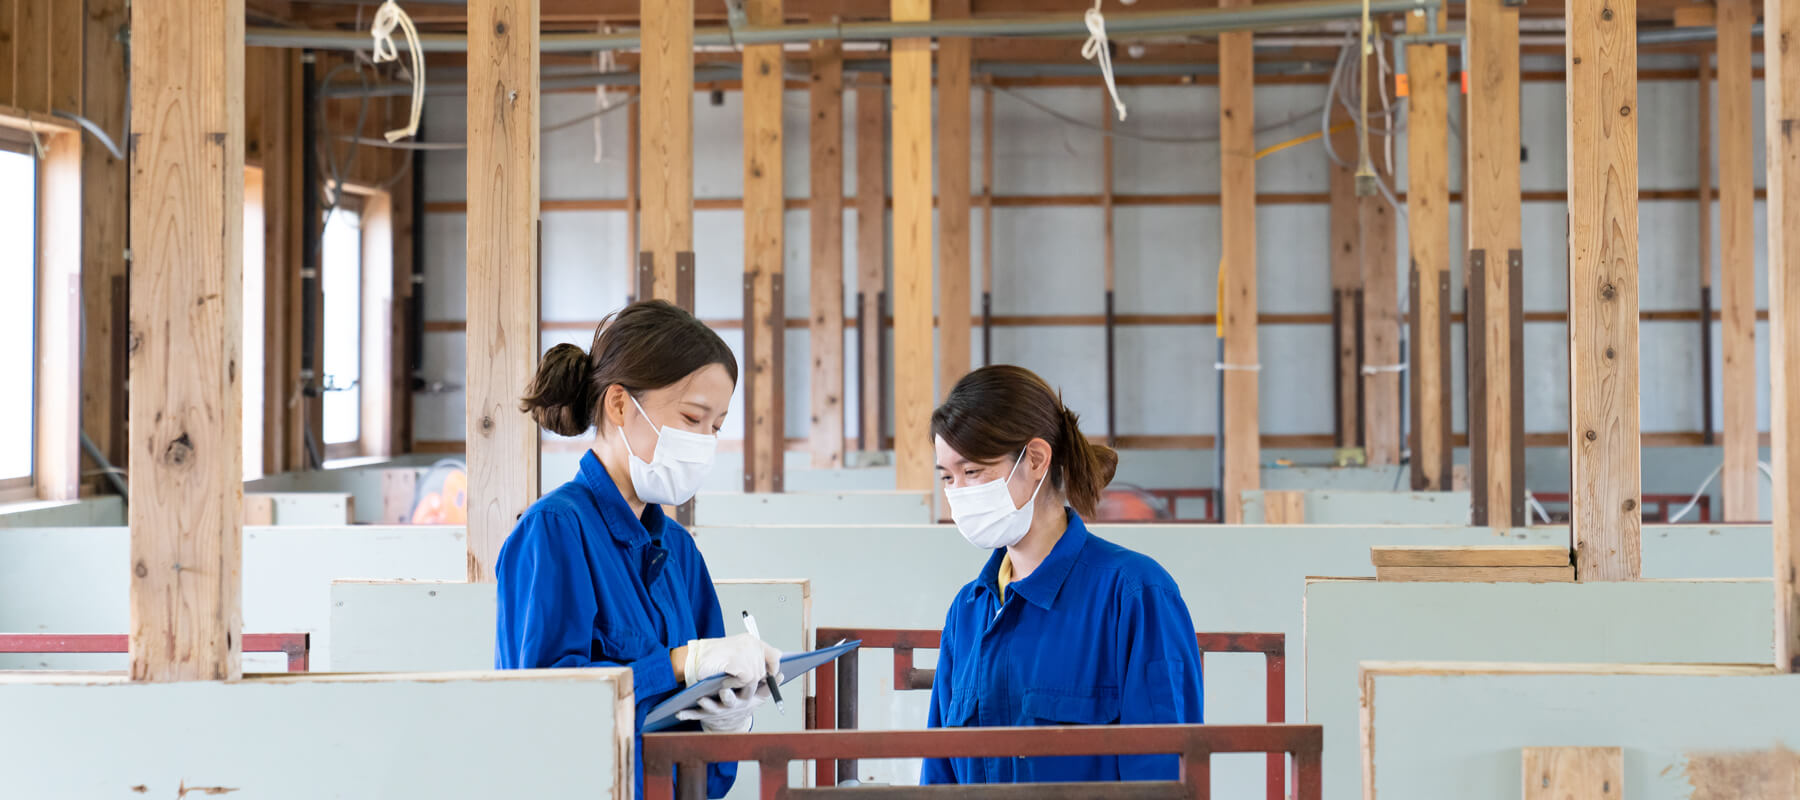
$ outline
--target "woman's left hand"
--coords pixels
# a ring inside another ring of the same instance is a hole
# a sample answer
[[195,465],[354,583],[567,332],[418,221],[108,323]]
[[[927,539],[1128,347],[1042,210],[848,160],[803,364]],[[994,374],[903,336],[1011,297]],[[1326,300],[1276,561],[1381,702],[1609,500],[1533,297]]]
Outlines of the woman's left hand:
[[750,730],[754,710],[765,703],[771,695],[765,682],[759,682],[753,686],[723,689],[716,697],[704,697],[697,702],[698,708],[678,712],[677,719],[701,722],[703,730],[710,732],[746,732]]

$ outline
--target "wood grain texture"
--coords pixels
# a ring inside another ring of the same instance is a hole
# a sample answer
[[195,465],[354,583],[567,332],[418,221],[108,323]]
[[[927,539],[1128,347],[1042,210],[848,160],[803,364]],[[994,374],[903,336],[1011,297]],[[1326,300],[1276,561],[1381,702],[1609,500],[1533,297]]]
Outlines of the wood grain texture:
[[[932,74],[930,39],[899,39],[892,44],[891,69],[894,274],[893,282],[894,348],[894,432],[896,443],[896,489],[927,490],[933,487],[933,452],[929,434],[929,417],[935,401],[934,376],[932,205]],[[924,21],[931,17],[931,0],[892,0],[892,17],[897,21]]]
[[639,112],[641,127],[639,139],[640,250],[655,254],[654,298],[677,302],[678,278],[674,254],[693,250],[693,49],[694,5],[691,1],[645,3],[641,10],[642,55]]
[[[1800,427],[1793,423],[1800,408],[1800,324],[1800,201],[1800,117],[1800,48],[1777,49],[1765,55],[1765,133],[1769,196],[1767,203],[1769,305],[1770,317],[1772,507],[1776,596],[1776,669],[1800,673],[1800,520],[1795,520],[1796,499],[1800,499],[1800,470],[1794,469],[1791,459],[1800,451]],[[1765,37],[1770,41],[1800,41],[1800,3],[1795,0],[1764,0]]]
[[[1451,388],[1450,377],[1443,368],[1450,344],[1441,333],[1449,327],[1443,323],[1450,309],[1442,305],[1438,285],[1449,269],[1449,163],[1447,53],[1444,45],[1409,45],[1406,52],[1409,86],[1407,107],[1408,243],[1411,268],[1418,289],[1411,316],[1416,319],[1410,344],[1411,402],[1417,422],[1413,431],[1413,462],[1421,465],[1421,490],[1447,491],[1449,477],[1438,466],[1448,461],[1451,420],[1445,411]],[[1423,14],[1407,14],[1406,22],[1408,33],[1424,32]]]
[[1618,747],[1528,747],[1522,749],[1523,789],[1524,800],[1617,800],[1624,797],[1623,774],[1623,749]]
[[1728,752],[1692,752],[1685,754],[1685,775],[1692,792],[1688,800],[1782,800],[1800,796],[1800,755],[1779,744],[1769,750]]
[[[745,263],[746,305],[743,311],[747,326],[745,363],[747,429],[744,491],[765,493],[781,491],[784,441],[781,397],[785,381],[781,371],[785,326],[777,314],[784,267],[782,126],[783,61],[781,44],[743,47],[743,131]],[[781,0],[749,0],[745,7],[752,25],[778,25],[782,23]]]
[[13,41],[15,57],[14,70],[14,105],[30,111],[48,112],[50,104],[51,65],[50,12],[51,3],[46,0],[15,0],[16,6]]
[[48,44],[50,51],[48,98],[47,111],[61,111],[79,113],[81,108],[83,79],[84,4],[67,0],[57,0],[47,4],[48,24]]
[[1696,199],[1699,207],[1697,237],[1699,260],[1699,287],[1706,288],[1713,287],[1713,220],[1712,213],[1716,192],[1714,188],[1712,135],[1715,117],[1712,95],[1714,49],[1712,42],[1700,46],[1698,53],[1696,144],[1698,151],[1696,167],[1697,179]]
[[1750,31],[1756,13],[1749,0],[1718,0],[1718,60],[1717,85],[1719,217],[1721,268],[1719,297],[1724,319],[1719,331],[1722,360],[1720,396],[1724,453],[1721,486],[1725,522],[1750,521],[1760,519],[1757,429],[1756,300],[1755,212],[1752,140],[1752,42]]
[[[1260,364],[1256,328],[1257,296],[1255,210],[1256,204],[1254,114],[1253,33],[1242,32],[1220,34],[1220,114],[1221,224],[1223,287],[1219,312],[1224,315],[1224,361],[1227,366],[1250,367]],[[1223,504],[1229,524],[1242,522],[1238,491],[1260,488],[1258,386],[1260,372],[1245,369],[1224,369],[1219,374],[1224,386],[1225,467]],[[1248,6],[1245,0],[1222,0],[1221,7]]]
[[15,93],[17,50],[17,8],[22,0],[0,0],[0,106],[15,106]]
[[[640,144],[642,129],[642,103],[637,101],[627,109],[627,172],[625,192],[625,210],[627,214],[627,264],[636,264],[640,252],[641,216],[642,205],[640,196],[641,150]],[[540,213],[545,210],[540,200]]]
[[1577,571],[1573,566],[1494,567],[1482,566],[1377,566],[1376,571],[1378,581],[1413,582],[1573,582]]
[[[938,324],[937,390],[934,400],[946,396],[958,380],[969,371],[972,357],[970,316],[963,312],[972,308],[971,209],[972,192],[971,39],[947,37],[938,41],[937,62],[937,158],[938,306],[945,311]],[[968,16],[969,0],[938,0],[937,11],[942,18],[963,18]]]
[[[127,459],[126,436],[127,409],[124,403],[127,300],[114,286],[125,286],[129,179],[126,160],[115,158],[106,148],[84,143],[82,154],[81,281],[81,428],[114,465],[123,466]],[[116,34],[128,22],[124,0],[89,0],[83,33],[86,67],[83,71],[83,115],[114,137],[124,137],[126,74],[125,51]],[[103,476],[91,481],[96,491],[107,484]],[[5,16],[8,0],[0,0],[0,18]],[[0,84],[0,95],[9,88]]]
[[275,524],[274,497],[268,494],[246,494],[243,499],[242,512],[242,525],[247,526],[269,526]]
[[813,201],[810,205],[810,314],[809,349],[811,358],[809,439],[812,449],[812,466],[821,470],[843,467],[845,443],[845,356],[844,345],[845,303],[843,228],[843,51],[841,42],[821,41],[813,43],[810,74],[809,170]]
[[469,38],[467,189],[467,378],[466,399],[469,482],[468,521],[469,581],[490,583],[499,549],[520,515],[538,498],[539,434],[535,424],[518,409],[518,398],[533,374],[539,351],[538,203],[540,192],[539,0],[473,0],[468,13],[478,22]]
[[[1369,465],[1390,465],[1400,463],[1403,446],[1402,403],[1403,374],[1391,368],[1400,363],[1400,338],[1401,326],[1394,207],[1380,193],[1358,198],[1363,286],[1362,336],[1364,365],[1377,371],[1360,375],[1364,388],[1364,445]],[[1377,178],[1391,186],[1394,176],[1382,154],[1387,150],[1387,136],[1370,132],[1370,146]]]
[[1490,566],[1495,567],[1570,566],[1571,560],[1569,548],[1559,546],[1516,545],[1503,546],[1377,546],[1371,548],[1371,563],[1376,566]]
[[264,451],[266,473],[303,469],[306,459],[302,444],[303,418],[307,404],[289,405],[298,392],[301,328],[299,265],[302,261],[308,229],[299,197],[306,183],[304,172],[303,95],[301,53],[290,51],[267,55],[279,63],[265,72],[270,83],[260,88],[265,105],[263,145],[265,151],[264,174],[265,314],[265,430],[268,436]]
[[38,162],[38,293],[36,395],[39,412],[34,475],[39,500],[75,500],[80,494],[81,455],[79,447],[80,348],[79,331],[83,214],[81,190],[82,133],[61,133],[44,137],[46,156]]
[[241,386],[239,382],[243,198],[244,13],[242,0],[184,0],[131,6],[133,106],[131,143],[130,232],[133,257],[130,312],[130,471],[134,501],[130,505],[130,675],[137,681],[234,680],[241,677]]
[[1306,493],[1302,491],[1265,491],[1263,495],[1264,507],[1264,523],[1271,525],[1297,525],[1305,523],[1305,501]]
[[[878,76],[866,76],[859,81],[856,91],[856,124],[857,293],[860,299],[859,318],[865,320],[882,319],[885,314],[880,301],[887,282],[886,141],[886,92]],[[876,326],[863,326],[860,340],[859,371],[861,378],[859,392],[862,450],[878,450],[885,431],[883,416],[882,336]]]
[[1637,145],[1636,21],[1634,0],[1573,0],[1567,5],[1569,246],[1570,380],[1571,524],[1578,575],[1584,580],[1635,580],[1641,571],[1641,477],[1639,407]]
[[1486,284],[1481,318],[1485,391],[1470,391],[1471,422],[1486,429],[1481,447],[1470,458],[1482,460],[1484,469],[1474,471],[1482,482],[1472,490],[1486,494],[1486,518],[1475,523],[1507,528],[1521,521],[1513,518],[1514,499],[1525,487],[1513,485],[1514,441],[1524,433],[1514,429],[1512,386],[1523,379],[1511,371],[1513,348],[1510,319],[1521,310],[1512,307],[1509,288],[1511,279],[1508,252],[1521,249],[1519,154],[1520,150],[1518,9],[1506,7],[1501,0],[1471,0],[1466,7],[1469,44],[1465,54],[1469,76],[1465,186],[1466,248],[1486,251]]
[[[1334,421],[1338,447],[1360,446],[1363,440],[1362,408],[1363,384],[1361,377],[1362,358],[1357,308],[1362,287],[1360,206],[1355,195],[1354,164],[1357,147],[1355,128],[1348,126],[1331,135],[1331,153],[1344,163],[1340,165],[1326,156],[1329,185],[1329,226],[1328,253],[1334,310]],[[1334,108],[1332,122],[1334,127],[1351,120],[1340,108]]]

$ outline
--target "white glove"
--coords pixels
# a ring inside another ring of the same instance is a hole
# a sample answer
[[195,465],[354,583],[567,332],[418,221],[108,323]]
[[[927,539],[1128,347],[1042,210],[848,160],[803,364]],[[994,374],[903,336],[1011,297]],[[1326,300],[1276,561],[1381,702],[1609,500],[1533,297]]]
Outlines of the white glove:
[[748,686],[724,689],[715,697],[704,697],[697,702],[698,708],[677,712],[677,719],[688,721],[699,721],[706,732],[740,733],[749,731],[752,726],[753,711],[766,702],[770,695],[766,684],[759,683],[754,687]]
[[727,688],[736,688],[759,683],[767,676],[776,675],[779,681],[780,651],[756,638],[746,633],[723,638],[693,640],[688,643],[682,683],[691,684],[718,674],[727,674]]

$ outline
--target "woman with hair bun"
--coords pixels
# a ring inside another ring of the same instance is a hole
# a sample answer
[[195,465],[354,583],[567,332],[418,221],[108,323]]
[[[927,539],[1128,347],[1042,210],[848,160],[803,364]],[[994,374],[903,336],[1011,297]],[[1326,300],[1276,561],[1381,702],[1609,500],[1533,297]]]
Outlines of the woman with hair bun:
[[[728,689],[679,715],[691,729],[734,732],[750,730],[752,712],[768,695],[764,677],[779,677],[779,652],[749,634],[726,636],[719,601],[706,566],[689,533],[661,510],[690,500],[709,471],[737,376],[735,356],[718,335],[689,313],[664,301],[635,302],[599,325],[591,350],[559,343],[544,356],[520,406],[544,428],[566,437],[599,430],[574,479],[542,497],[523,514],[497,556],[496,668],[625,667],[632,669],[638,728],[649,710],[687,683],[726,673]],[[708,797],[723,797],[735,780],[736,764],[712,764],[704,776]],[[643,796],[642,756],[638,757],[635,796]],[[569,709],[572,714],[598,713],[597,709]],[[700,777],[680,774],[680,784]]]
[[[962,535],[978,548],[993,551],[978,576],[956,595],[945,620],[928,719],[930,727],[966,727],[1202,723],[1201,661],[1191,618],[1173,579],[1155,560],[1092,535],[1083,523],[1114,474],[1118,455],[1110,448],[1090,443],[1056,392],[1033,372],[1014,366],[996,365],[976,370],[960,380],[932,417],[937,467],[952,518]],[[1137,756],[926,759],[921,783],[992,783],[1178,779],[1178,758],[1171,756]]]

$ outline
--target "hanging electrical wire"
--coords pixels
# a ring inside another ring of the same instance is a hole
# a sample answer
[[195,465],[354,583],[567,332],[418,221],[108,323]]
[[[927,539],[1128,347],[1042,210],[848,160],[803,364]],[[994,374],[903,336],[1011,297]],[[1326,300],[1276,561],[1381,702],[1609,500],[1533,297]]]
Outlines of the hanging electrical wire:
[[1101,70],[1103,81],[1120,121],[1125,121],[1127,114],[1126,106],[1120,98],[1115,82],[1110,56],[1110,48],[1107,38],[1104,19],[1101,8],[1103,0],[1095,0],[1095,5],[1084,13],[1084,21],[1090,37],[1082,45],[1081,54],[1083,58],[1097,63]]
[[410,16],[393,0],[386,0],[377,10],[371,25],[371,33],[374,43],[373,61],[377,64],[388,62],[398,62],[398,52],[392,36],[397,27],[404,33],[411,56],[412,101],[408,125],[404,127],[386,132],[385,137],[391,142],[414,136],[419,127],[425,90],[425,69],[424,56],[416,28]]

